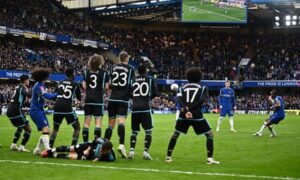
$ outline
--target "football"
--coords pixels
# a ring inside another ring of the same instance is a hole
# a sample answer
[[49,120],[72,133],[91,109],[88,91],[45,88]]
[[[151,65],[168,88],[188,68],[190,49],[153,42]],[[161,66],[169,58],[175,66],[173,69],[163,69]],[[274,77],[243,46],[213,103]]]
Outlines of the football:
[[174,83],[172,85],[171,83],[170,89],[175,92],[177,92],[179,87],[178,84]]

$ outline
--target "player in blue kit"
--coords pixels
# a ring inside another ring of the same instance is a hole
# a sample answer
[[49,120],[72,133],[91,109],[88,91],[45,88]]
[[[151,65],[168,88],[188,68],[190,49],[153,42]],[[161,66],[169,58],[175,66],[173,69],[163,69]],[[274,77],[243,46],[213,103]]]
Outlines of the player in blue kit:
[[225,84],[225,88],[222,88],[220,91],[219,100],[220,112],[220,116],[218,120],[216,131],[219,131],[221,123],[224,117],[226,117],[226,114],[228,114],[229,118],[230,127],[230,131],[235,132],[237,131],[234,128],[233,113],[235,109],[236,111],[235,98],[235,94],[233,89],[231,88],[230,87],[230,81],[226,80]]
[[33,154],[38,155],[41,153],[41,149],[43,144],[46,150],[50,149],[49,142],[49,133],[50,133],[48,120],[44,111],[44,103],[45,99],[54,99],[57,97],[57,93],[48,93],[47,89],[44,83],[45,83],[49,76],[50,72],[49,70],[42,68],[38,68],[32,72],[32,77],[36,82],[32,90],[32,97],[30,109],[30,116],[32,120],[33,120],[37,127],[38,131],[42,131],[42,134],[35,149],[34,148]]
[[273,127],[272,126],[273,124],[277,124],[285,118],[284,106],[284,102],[281,96],[278,96],[277,92],[276,90],[272,90],[269,97],[269,100],[272,104],[271,108],[269,108],[275,112],[267,119],[266,119],[264,123],[258,132],[253,135],[258,136],[262,136],[262,135],[264,128],[268,127],[271,133],[270,137],[276,137],[277,135],[275,132]]

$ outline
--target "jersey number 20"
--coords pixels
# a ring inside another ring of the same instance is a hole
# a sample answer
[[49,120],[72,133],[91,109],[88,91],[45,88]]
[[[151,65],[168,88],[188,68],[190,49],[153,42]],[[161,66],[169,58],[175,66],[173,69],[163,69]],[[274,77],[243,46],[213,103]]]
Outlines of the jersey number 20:
[[133,92],[133,96],[135,97],[140,96],[145,96],[147,95],[149,91],[149,87],[148,83],[144,82],[140,84],[136,82],[134,83],[133,84],[133,90],[134,88]]

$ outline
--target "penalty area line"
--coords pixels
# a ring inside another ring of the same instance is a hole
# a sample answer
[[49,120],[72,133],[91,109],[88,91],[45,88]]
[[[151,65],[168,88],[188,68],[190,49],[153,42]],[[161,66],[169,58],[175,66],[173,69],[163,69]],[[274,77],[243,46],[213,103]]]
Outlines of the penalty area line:
[[249,178],[260,179],[268,179],[289,180],[296,180],[300,178],[288,177],[270,176],[250,175],[245,174],[223,173],[196,172],[188,171],[167,170],[158,169],[138,168],[129,168],[121,167],[107,166],[91,165],[75,164],[69,163],[71,164],[60,163],[56,163],[37,161],[26,161],[6,160],[0,160],[0,163],[9,163],[20,164],[41,165],[64,166],[71,167],[91,168],[98,169],[104,169],[119,170],[134,171],[151,172],[166,173],[175,174],[196,175],[212,176],[227,177]]

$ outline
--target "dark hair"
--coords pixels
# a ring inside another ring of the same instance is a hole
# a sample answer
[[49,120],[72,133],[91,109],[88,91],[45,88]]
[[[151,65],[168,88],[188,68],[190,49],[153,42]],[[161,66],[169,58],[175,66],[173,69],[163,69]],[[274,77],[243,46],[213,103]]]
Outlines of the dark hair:
[[138,71],[139,75],[145,76],[147,73],[147,69],[145,65],[141,65],[138,67]]
[[275,96],[279,95],[278,94],[277,90],[272,90],[270,93],[271,95],[275,97]]
[[31,74],[32,75],[32,79],[34,79],[36,81],[40,82],[48,79],[49,75],[51,71],[49,69],[45,68],[36,68],[38,69],[34,69]]
[[65,71],[65,75],[68,77],[73,77],[74,75],[74,69],[69,67],[70,68],[66,68]]
[[99,65],[103,65],[104,63],[104,59],[102,55],[94,54],[95,55],[91,56],[89,61],[88,64],[89,69],[93,71],[97,71],[97,69],[101,66]]
[[29,79],[29,76],[27,75],[21,75],[20,78],[20,82],[22,83],[26,82],[24,81]]
[[103,151],[104,150],[108,150],[106,151],[112,150],[113,146],[111,142],[107,140],[106,139],[102,146]]
[[199,82],[201,79],[201,72],[199,68],[197,68],[193,67],[193,68],[188,69],[185,74],[185,75],[187,79],[190,83],[199,83]]

